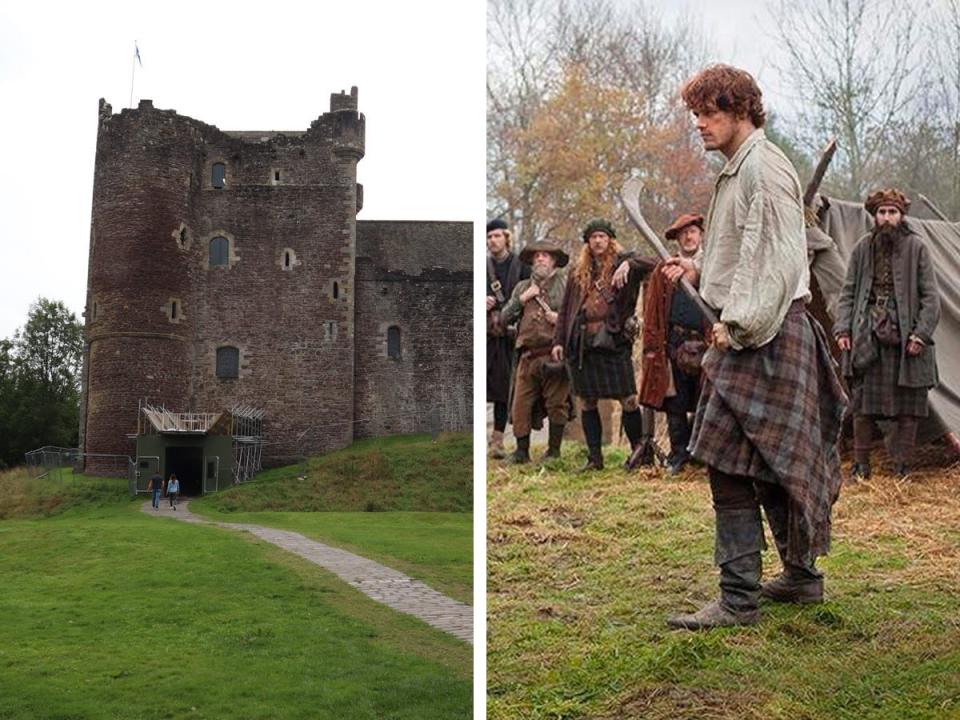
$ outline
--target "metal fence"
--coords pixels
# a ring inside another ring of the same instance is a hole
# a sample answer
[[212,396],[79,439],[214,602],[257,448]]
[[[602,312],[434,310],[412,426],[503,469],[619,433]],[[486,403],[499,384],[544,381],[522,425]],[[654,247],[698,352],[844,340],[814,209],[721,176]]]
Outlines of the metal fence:
[[[53,446],[45,446],[38,449],[25,453],[25,460],[35,478],[44,477],[59,481],[63,480],[65,471],[73,471],[82,465],[86,475],[131,480],[131,469],[134,464],[133,459],[126,455],[118,455],[80,452],[78,448],[68,448]],[[130,493],[134,493],[132,484]]]

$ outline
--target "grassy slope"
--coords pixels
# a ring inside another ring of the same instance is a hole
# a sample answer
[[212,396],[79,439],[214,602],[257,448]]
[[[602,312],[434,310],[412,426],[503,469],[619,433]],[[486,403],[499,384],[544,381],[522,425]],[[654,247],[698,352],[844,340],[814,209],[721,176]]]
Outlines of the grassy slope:
[[131,502],[126,478],[103,478],[76,476],[68,469],[54,471],[49,477],[35,478],[26,467],[0,473],[0,520],[12,518],[34,518],[58,515],[76,508],[90,508],[122,505]]
[[206,507],[224,512],[261,511],[418,511],[469,512],[472,508],[472,443],[469,433],[441,434],[435,443],[429,435],[401,436],[360,441],[348,448],[309,460],[305,465],[293,465],[266,471],[257,475],[255,482],[203,499]]
[[[582,477],[569,472],[582,460],[574,448],[552,469],[492,467],[488,484],[488,710],[490,718],[671,718],[908,719],[960,717],[960,634],[956,596],[960,586],[960,503],[955,490],[960,473],[922,473],[898,488],[890,478],[877,478],[873,485],[847,488],[835,511],[835,551],[820,563],[827,573],[829,602],[819,606],[801,607],[765,604],[763,622],[758,627],[696,634],[668,630],[663,619],[672,612],[692,609],[716,595],[716,571],[712,565],[713,522],[708,486],[701,470],[670,480],[653,471],[627,476],[617,469]],[[763,557],[769,573],[776,570],[775,551]]]
[[465,717],[471,705],[470,647],[377,604],[313,566],[264,543],[244,541],[225,531],[150,518],[128,507],[75,512],[50,520],[0,522],[0,718],[296,718]]

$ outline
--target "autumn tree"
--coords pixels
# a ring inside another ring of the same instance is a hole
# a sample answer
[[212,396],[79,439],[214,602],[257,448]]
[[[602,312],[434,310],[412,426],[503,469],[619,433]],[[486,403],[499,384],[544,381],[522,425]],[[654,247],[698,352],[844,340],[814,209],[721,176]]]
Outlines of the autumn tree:
[[524,206],[523,231],[527,238],[548,236],[576,247],[579,231],[588,218],[602,215],[620,221],[624,217],[617,194],[624,181],[633,175],[642,177],[649,192],[641,199],[641,208],[655,229],[666,227],[678,213],[693,209],[705,211],[711,188],[699,143],[691,137],[689,115],[677,106],[668,117],[651,111],[649,98],[632,89],[591,80],[581,65],[567,67],[559,90],[542,104],[527,127],[520,131],[515,140],[514,177],[493,190],[511,206]]
[[668,28],[653,11],[641,3],[626,9],[603,0],[569,3],[544,0],[491,0],[488,6],[488,208],[491,216],[506,216],[523,244],[549,233],[561,240],[576,237],[575,229],[593,215],[605,214],[618,221],[624,218],[615,194],[626,178],[636,173],[647,179],[650,192],[641,205],[655,226],[663,226],[675,212],[704,207],[707,198],[705,161],[690,120],[676,93],[683,80],[702,63],[703,45],[698,33],[683,22]]

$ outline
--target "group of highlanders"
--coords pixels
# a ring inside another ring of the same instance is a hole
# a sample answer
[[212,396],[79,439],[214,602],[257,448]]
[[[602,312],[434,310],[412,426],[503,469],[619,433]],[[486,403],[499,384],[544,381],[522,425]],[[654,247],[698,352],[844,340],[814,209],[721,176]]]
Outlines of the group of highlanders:
[[[831,511],[841,487],[839,441],[846,412],[854,416],[854,478],[868,478],[875,420],[894,421],[889,443],[898,474],[905,476],[920,419],[927,414],[927,391],[938,382],[932,335],[939,319],[939,295],[929,252],[905,218],[910,202],[896,188],[874,192],[864,202],[876,225],[853,249],[833,328],[850,397],[838,374],[823,328],[805,309],[811,298],[803,196],[797,173],[786,155],[766,137],[761,91],[747,71],[716,64],[696,73],[680,91],[706,149],[725,156],[705,218],[695,213],[681,215],[665,233],[679,244],[677,256],[654,263],[622,248],[609,221],[595,219],[584,228],[580,256],[564,278],[567,254],[550,239],[529,244],[514,261],[495,235],[507,230],[500,219],[488,225],[488,309],[495,335],[488,340],[488,401],[505,402],[510,370],[491,348],[505,336],[519,359],[513,378],[512,412],[517,445],[513,460],[529,462],[530,432],[537,415],[550,417],[548,458],[559,457],[564,425],[569,419],[568,393],[575,394],[587,451],[585,470],[603,469],[599,398],[614,398],[622,405],[622,428],[636,452],[646,439],[641,404],[666,412],[671,446],[668,469],[675,472],[691,460],[706,466],[715,514],[715,562],[720,568],[719,596],[700,610],[668,618],[669,626],[691,630],[758,622],[760,596],[779,602],[814,603],[823,600],[823,576],[815,561],[830,549]],[[639,326],[633,315],[642,281],[647,281],[644,299],[642,384],[637,391],[631,350]],[[765,547],[762,507],[784,570],[762,585],[761,552]],[[719,320],[711,325],[676,284],[684,276]],[[506,404],[496,411],[492,451],[501,456]]]

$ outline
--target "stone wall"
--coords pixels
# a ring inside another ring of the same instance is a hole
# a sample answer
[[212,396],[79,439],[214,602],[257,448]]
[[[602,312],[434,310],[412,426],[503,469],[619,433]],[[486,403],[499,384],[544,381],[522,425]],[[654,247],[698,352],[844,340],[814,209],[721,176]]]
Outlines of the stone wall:
[[[472,289],[472,224],[459,222],[414,222],[360,221],[357,230],[357,326],[355,388],[356,438],[389,434],[464,429],[471,426],[473,386]],[[387,333],[391,325],[400,329],[400,357],[388,356]]]

